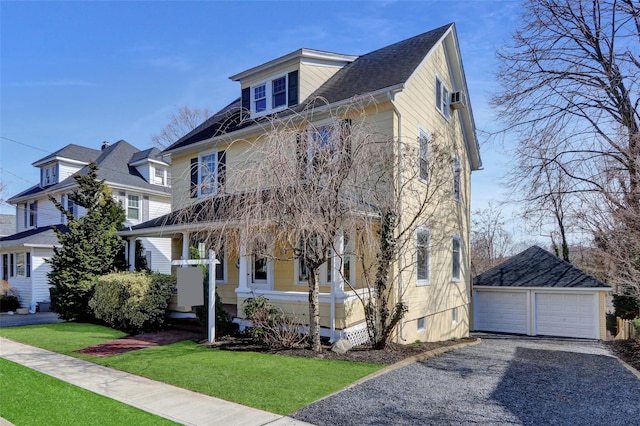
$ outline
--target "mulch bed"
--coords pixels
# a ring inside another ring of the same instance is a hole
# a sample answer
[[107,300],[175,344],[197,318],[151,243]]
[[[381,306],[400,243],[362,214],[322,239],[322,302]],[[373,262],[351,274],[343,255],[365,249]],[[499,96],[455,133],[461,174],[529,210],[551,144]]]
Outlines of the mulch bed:
[[614,354],[636,369],[636,370],[640,371],[640,340],[612,340],[605,343],[611,347],[611,349]]
[[303,348],[273,350],[263,346],[257,345],[248,338],[225,336],[211,347],[221,350],[262,352],[285,355],[348,361],[390,365],[416,355],[439,348],[477,340],[476,338],[467,338],[440,342],[426,343],[416,343],[405,345],[390,344],[386,349],[380,350],[376,350],[364,345],[355,347],[344,354],[338,354],[330,350],[331,346],[327,341],[323,341],[323,350],[320,354],[309,349]]
[[201,334],[187,331],[177,330],[170,330],[153,333],[147,333],[134,336],[130,336],[77,350],[75,352],[86,355],[98,357],[106,357],[125,353],[156,346],[160,346],[187,340],[200,340]]

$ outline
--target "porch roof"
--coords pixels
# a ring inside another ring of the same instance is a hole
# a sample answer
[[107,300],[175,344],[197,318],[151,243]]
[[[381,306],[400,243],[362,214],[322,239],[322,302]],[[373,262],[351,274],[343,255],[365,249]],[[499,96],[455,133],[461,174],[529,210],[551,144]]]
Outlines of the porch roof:
[[59,244],[58,239],[54,231],[54,228],[60,230],[64,233],[68,232],[66,225],[55,225],[50,227],[35,228],[0,238],[0,249],[30,246],[48,246],[52,247]]

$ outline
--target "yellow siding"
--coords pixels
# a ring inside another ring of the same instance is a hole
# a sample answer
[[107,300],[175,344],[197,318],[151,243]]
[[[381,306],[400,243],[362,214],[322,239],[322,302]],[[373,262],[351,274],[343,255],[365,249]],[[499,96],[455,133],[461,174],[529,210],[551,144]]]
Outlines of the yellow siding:
[[599,297],[598,301],[599,309],[599,322],[600,340],[607,340],[606,319],[606,294],[604,291],[600,291],[598,297]]
[[286,74],[293,71],[300,69],[300,65],[297,63],[295,64],[284,64],[277,68],[273,68],[266,70],[254,75],[252,75],[250,79],[246,79],[241,82],[241,87],[243,88],[272,79]]
[[301,102],[306,99],[341,68],[334,66],[326,66],[306,64],[300,64],[299,93],[299,101]]

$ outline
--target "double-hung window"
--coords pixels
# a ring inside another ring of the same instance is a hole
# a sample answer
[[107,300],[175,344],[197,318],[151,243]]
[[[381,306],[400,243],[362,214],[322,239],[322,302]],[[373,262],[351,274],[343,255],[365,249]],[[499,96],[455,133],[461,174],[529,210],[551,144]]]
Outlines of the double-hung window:
[[155,183],[156,184],[164,186],[165,184],[165,171],[163,168],[159,167],[155,167],[154,169]]
[[430,277],[429,265],[430,261],[430,251],[429,242],[430,238],[428,229],[419,228],[417,232],[416,242],[417,258],[417,285],[428,285]]
[[21,277],[25,277],[25,253],[23,252],[17,252],[16,255],[16,276]]
[[436,76],[436,106],[438,110],[442,113],[447,120],[450,118],[450,92],[441,80]]
[[455,235],[452,239],[452,281],[460,281],[461,275],[461,238]]
[[421,180],[428,181],[429,179],[429,143],[430,135],[428,131],[420,127],[418,133],[419,134],[418,139],[419,149],[418,153],[419,169],[419,176]]
[[459,157],[455,156],[453,162],[453,197],[455,201],[461,201],[461,163]]
[[201,156],[200,171],[200,192],[202,195],[215,193],[217,188],[217,153],[216,153]]
[[267,102],[266,91],[267,85],[263,84],[253,88],[254,104],[254,111],[257,113],[267,110]]
[[277,108],[286,105],[287,101],[287,85],[286,76],[285,76],[272,80],[272,108]]
[[129,194],[127,198],[127,219],[139,220],[140,216],[140,204],[138,195],[133,195]]

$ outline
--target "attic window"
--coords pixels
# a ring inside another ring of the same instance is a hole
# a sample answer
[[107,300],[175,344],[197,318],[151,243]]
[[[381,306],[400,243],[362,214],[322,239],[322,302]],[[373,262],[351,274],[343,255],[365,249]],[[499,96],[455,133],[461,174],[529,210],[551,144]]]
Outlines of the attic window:
[[292,107],[298,104],[298,71],[293,71],[286,74],[277,75],[272,78],[242,89],[242,108],[246,111],[250,111],[251,116],[255,117],[269,113],[280,111],[288,107]]
[[57,183],[57,164],[54,164],[49,166],[41,168],[41,186],[47,186],[52,184]]

